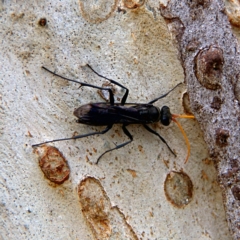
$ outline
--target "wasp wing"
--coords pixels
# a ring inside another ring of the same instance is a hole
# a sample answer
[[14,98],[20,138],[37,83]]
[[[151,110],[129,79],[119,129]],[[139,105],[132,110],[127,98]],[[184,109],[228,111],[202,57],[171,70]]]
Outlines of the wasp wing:
[[89,125],[102,126],[107,125],[111,125],[119,123],[128,124],[145,124],[149,122],[142,118],[143,112],[148,110],[150,107],[154,107],[150,104],[134,104],[136,105],[129,104],[123,106],[119,104],[112,105],[108,103],[90,103],[80,107],[74,111],[74,115],[79,118],[78,122]]

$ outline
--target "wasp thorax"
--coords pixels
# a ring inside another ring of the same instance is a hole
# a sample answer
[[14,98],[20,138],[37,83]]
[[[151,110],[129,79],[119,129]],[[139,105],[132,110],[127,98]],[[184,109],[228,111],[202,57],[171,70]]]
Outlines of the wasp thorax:
[[172,115],[170,111],[170,108],[166,106],[163,106],[161,109],[160,113],[161,117],[160,116],[160,121],[164,126],[168,126],[171,122],[172,118]]

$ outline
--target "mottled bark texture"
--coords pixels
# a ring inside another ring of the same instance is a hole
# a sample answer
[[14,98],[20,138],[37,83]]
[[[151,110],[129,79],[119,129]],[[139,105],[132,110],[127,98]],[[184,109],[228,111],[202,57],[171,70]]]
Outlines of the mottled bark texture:
[[187,86],[192,110],[204,133],[204,138],[208,145],[210,155],[216,166],[218,171],[218,177],[223,190],[226,210],[226,216],[234,239],[240,239],[240,210],[239,206],[240,200],[240,136],[239,71],[240,67],[237,41],[232,32],[231,27],[225,12],[225,7],[222,1],[213,0],[213,1],[208,0],[180,1],[174,0],[169,2],[168,6],[160,6],[161,13],[167,21],[171,31],[176,37],[176,42],[179,48],[180,56],[185,73],[185,79]]

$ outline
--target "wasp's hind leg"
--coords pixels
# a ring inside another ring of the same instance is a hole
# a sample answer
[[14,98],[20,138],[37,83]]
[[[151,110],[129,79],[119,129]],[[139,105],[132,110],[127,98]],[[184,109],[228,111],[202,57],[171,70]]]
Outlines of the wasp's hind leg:
[[98,163],[102,157],[104,155],[109,152],[113,151],[113,150],[121,148],[125,146],[133,141],[133,137],[128,130],[127,131],[126,125],[123,125],[122,127],[124,133],[126,133],[124,134],[128,136],[130,140],[121,144],[115,146],[117,147],[110,149],[106,151],[98,157],[96,164],[98,164]]
[[170,147],[162,136],[152,129],[147,125],[143,124],[143,125],[145,128],[147,130],[153,134],[159,137],[164,144],[165,142],[165,144],[174,156],[176,157],[176,155]]
[[37,144],[32,145],[32,147],[37,147],[44,144],[55,142],[61,141],[72,140],[86,137],[94,135],[97,135],[104,134],[109,131],[112,127],[112,125],[107,126],[103,131],[98,132],[94,132],[81,135],[78,135],[70,138],[66,138],[56,139],[44,142]]

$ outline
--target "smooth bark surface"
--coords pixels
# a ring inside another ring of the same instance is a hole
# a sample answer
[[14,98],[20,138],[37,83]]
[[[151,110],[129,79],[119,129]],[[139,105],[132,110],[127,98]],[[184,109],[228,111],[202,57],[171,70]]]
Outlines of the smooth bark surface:
[[[68,82],[44,70],[42,66],[66,77],[98,86],[110,86],[85,66],[89,64],[100,74],[117,81],[129,89],[128,103],[146,103],[162,95],[186,79],[193,110],[204,131],[206,140],[210,142],[210,151],[221,173],[223,168],[236,162],[239,152],[232,152],[238,143],[235,120],[238,113],[238,103],[234,99],[232,87],[235,80],[237,61],[233,57],[237,47],[226,17],[217,2],[195,4],[182,1],[172,2],[171,11],[163,7],[159,10],[159,2],[154,0],[142,1],[93,0],[44,0],[40,1],[0,1],[0,52],[1,122],[0,157],[1,161],[0,176],[0,238],[7,239],[150,239],[211,239],[226,240],[231,239],[226,221],[221,189],[218,184],[216,170],[209,156],[198,122],[192,119],[180,119],[190,141],[191,151],[188,163],[184,164],[187,154],[187,148],[181,132],[173,122],[167,127],[152,124],[148,125],[164,138],[176,155],[172,154],[163,142],[140,125],[126,126],[135,139],[132,143],[120,149],[105,154],[99,163],[95,164],[99,156],[105,151],[128,140],[120,126],[115,126],[106,134],[74,140],[51,143],[44,147],[33,150],[32,145],[49,140],[100,131],[104,128],[79,124],[73,114],[74,109],[90,102],[102,102],[108,93],[85,87],[79,88],[79,84]],[[185,84],[181,84],[166,97],[153,104],[158,107],[169,106],[172,113],[183,114],[182,97],[186,89]],[[226,198],[229,205],[238,186],[232,183],[238,166],[234,166],[223,174],[231,185],[225,188],[227,194],[231,193],[232,198]],[[218,58],[213,63],[216,73],[203,64],[209,52]],[[114,92],[116,101],[120,101],[125,92],[116,86]],[[177,49],[169,29],[176,33]],[[201,73],[210,69],[210,79]],[[200,49],[209,50],[198,55]],[[196,78],[196,68],[201,84]],[[203,85],[217,90],[207,89]]]

